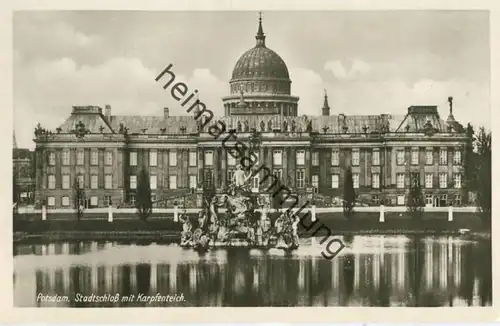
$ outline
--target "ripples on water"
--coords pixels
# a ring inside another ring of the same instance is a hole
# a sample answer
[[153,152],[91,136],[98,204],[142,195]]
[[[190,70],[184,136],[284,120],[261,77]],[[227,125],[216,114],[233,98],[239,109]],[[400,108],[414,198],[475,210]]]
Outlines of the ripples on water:
[[[171,244],[154,244],[144,245],[89,242],[14,245],[14,302],[16,306],[71,306],[75,307],[108,306],[473,306],[491,305],[491,243],[466,241],[451,237],[430,238],[398,236],[344,236],[346,247],[333,261],[322,258],[320,254],[323,249],[318,240],[304,239],[299,249],[289,253],[276,249],[265,250],[243,248],[215,249],[203,254]],[[154,303],[132,302],[110,303],[44,302],[37,301],[38,292],[47,295],[65,295],[72,299],[78,293],[85,295],[119,294],[123,297],[131,294],[162,295],[183,294],[186,301],[179,303]]]

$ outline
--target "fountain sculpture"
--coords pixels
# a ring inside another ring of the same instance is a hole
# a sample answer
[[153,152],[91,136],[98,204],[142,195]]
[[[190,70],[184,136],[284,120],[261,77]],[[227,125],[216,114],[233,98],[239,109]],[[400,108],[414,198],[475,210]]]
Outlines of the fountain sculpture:
[[[180,217],[180,222],[184,224],[181,239],[181,246],[205,251],[211,247],[221,247],[240,246],[256,248],[278,248],[288,250],[297,248],[299,244],[297,230],[299,218],[292,215],[290,211],[283,212],[273,223],[267,213],[270,209],[270,202],[267,195],[260,195],[252,192],[248,183],[252,173],[245,174],[240,164],[235,172],[230,186],[221,194],[215,195],[204,203],[204,208],[200,210],[196,216],[189,216],[184,212]],[[220,208],[225,211],[219,213]],[[260,212],[255,209],[261,208]]]

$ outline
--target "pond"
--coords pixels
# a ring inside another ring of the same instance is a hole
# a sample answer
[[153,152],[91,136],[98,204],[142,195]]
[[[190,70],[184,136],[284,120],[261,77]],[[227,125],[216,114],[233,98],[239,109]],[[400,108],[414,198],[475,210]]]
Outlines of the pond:
[[492,282],[491,241],[469,241],[454,237],[392,236],[374,235],[370,236],[340,236],[347,247],[333,260],[326,260],[321,255],[322,247],[318,240],[302,239],[300,248],[289,253],[276,249],[267,250],[240,248],[213,249],[203,254],[171,244],[153,244],[144,245],[109,242],[65,242],[38,244],[14,244],[14,303],[16,307],[132,307],[137,306],[158,307],[181,306],[449,306],[492,306]]

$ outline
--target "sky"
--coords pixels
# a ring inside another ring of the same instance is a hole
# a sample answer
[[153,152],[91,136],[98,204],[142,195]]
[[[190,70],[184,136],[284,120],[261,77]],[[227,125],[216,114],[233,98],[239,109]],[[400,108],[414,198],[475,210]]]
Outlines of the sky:
[[[18,147],[33,148],[33,130],[37,123],[48,129],[54,129],[69,116],[74,105],[111,105],[114,115],[163,115],[163,107],[170,107],[170,115],[185,115],[185,110],[154,79],[171,62],[177,80],[185,82],[190,89],[198,89],[200,99],[217,115],[223,115],[222,97],[229,94],[229,81],[233,67],[241,54],[254,46],[259,13],[251,11],[190,12],[118,11],[15,11],[13,22],[14,126]],[[405,114],[410,105],[437,105],[442,119],[448,116],[448,96],[454,96],[454,116],[461,122],[490,128],[490,81],[489,14],[482,11],[265,11],[262,15],[267,47],[278,53],[287,64],[292,82],[292,94],[300,97],[299,114],[320,115],[325,88],[328,94],[331,114]]]

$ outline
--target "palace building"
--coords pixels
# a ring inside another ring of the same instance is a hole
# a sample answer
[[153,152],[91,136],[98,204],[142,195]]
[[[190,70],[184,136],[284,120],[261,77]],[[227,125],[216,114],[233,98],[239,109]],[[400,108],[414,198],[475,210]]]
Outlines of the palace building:
[[[229,84],[229,95],[221,99],[225,114],[212,120],[224,122],[228,129],[234,130],[239,141],[250,143],[261,164],[267,167],[286,186],[303,200],[314,197],[324,205],[332,205],[336,198],[342,198],[346,168],[350,167],[359,202],[367,204],[405,205],[411,180],[419,180],[428,206],[462,205],[462,195],[464,146],[467,139],[464,129],[453,117],[453,102],[450,96],[447,120],[441,119],[437,106],[411,106],[399,115],[348,115],[340,108],[330,108],[326,92],[321,116],[298,115],[299,97],[293,95],[288,68],[282,58],[267,46],[260,18],[255,46],[241,55],[234,67]],[[145,168],[149,171],[153,200],[161,207],[171,207],[174,196],[188,207],[200,206],[202,189],[208,185],[221,192],[228,186],[238,163],[221,145],[221,139],[216,139],[208,133],[209,126],[203,126],[192,116],[171,116],[168,108],[164,108],[163,116],[129,116],[113,115],[111,106],[105,105],[104,109],[97,106],[74,106],[70,116],[54,131],[48,131],[38,125],[35,131],[36,200],[38,204],[45,202],[49,208],[72,207],[72,188],[76,181],[84,188],[87,198],[83,203],[88,207],[102,207],[112,203],[121,207],[133,206],[140,168]],[[262,172],[251,180],[254,193],[265,193],[268,187]]]

